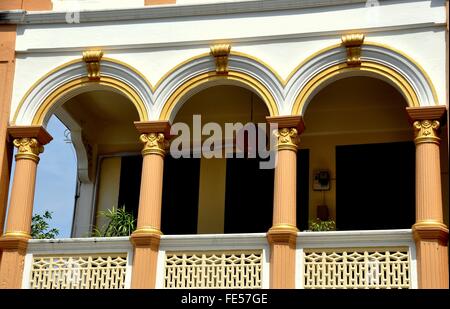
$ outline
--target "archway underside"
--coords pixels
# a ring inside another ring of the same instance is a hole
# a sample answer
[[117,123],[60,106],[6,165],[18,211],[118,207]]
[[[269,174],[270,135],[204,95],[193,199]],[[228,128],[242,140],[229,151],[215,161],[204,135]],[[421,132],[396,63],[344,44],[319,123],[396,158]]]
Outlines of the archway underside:
[[387,82],[392,85],[402,94],[406,101],[408,106],[415,107],[421,106],[418,97],[413,88],[405,78],[395,71],[385,66],[372,62],[362,61],[361,66],[353,67],[346,65],[348,64],[343,63],[332,66],[322,71],[309,80],[307,84],[301,89],[294,102],[291,114],[295,115],[304,114],[308,105],[311,100],[321,89],[334,81],[351,76],[368,76],[380,79]]

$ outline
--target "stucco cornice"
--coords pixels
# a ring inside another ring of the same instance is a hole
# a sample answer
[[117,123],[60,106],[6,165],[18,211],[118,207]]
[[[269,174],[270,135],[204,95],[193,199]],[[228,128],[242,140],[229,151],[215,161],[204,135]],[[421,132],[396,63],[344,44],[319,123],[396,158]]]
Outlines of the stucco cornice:
[[[255,0],[253,1],[245,1],[222,3],[212,3],[185,5],[165,5],[153,7],[144,7],[123,9],[87,11],[82,11],[80,15],[80,23],[99,22],[134,20],[184,17],[247,13],[263,12],[287,10],[330,6],[366,3],[366,0]],[[66,12],[29,12],[22,10],[14,10],[10,11],[0,11],[0,24],[49,24],[66,23]]]

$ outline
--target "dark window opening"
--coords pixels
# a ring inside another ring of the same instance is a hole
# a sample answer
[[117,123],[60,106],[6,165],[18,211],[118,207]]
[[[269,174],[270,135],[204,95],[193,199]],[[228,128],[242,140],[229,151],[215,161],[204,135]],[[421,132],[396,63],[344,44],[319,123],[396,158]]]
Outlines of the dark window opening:
[[402,228],[410,228],[415,220],[415,147],[413,142],[392,143],[342,146],[336,146],[336,219],[337,229],[344,230],[389,229]]
[[119,191],[118,203],[118,207],[122,207],[124,206],[127,211],[133,213],[135,219],[137,220],[138,211],[139,205],[140,185],[141,181],[142,163],[142,155],[137,155],[135,156],[125,156],[121,158],[120,184]]
[[200,165],[200,159],[190,158],[183,158],[175,159],[167,154],[164,164],[163,191],[162,200],[161,229],[164,234],[197,234],[198,207],[199,191]]

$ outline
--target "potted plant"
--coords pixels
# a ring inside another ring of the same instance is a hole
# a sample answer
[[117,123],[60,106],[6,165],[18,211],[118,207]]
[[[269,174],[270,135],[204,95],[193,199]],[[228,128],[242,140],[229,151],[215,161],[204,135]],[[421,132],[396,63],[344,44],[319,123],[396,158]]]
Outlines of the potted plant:
[[125,206],[121,208],[117,208],[113,207],[105,211],[100,211],[98,216],[105,217],[109,222],[100,228],[95,227],[92,233],[92,236],[97,237],[111,237],[126,236],[130,236],[135,229],[135,223],[136,221],[132,213],[126,211]]
[[310,220],[309,223],[309,231],[332,231],[336,230],[336,225],[335,221],[331,218],[327,220],[322,220],[318,218],[314,219],[316,220]]

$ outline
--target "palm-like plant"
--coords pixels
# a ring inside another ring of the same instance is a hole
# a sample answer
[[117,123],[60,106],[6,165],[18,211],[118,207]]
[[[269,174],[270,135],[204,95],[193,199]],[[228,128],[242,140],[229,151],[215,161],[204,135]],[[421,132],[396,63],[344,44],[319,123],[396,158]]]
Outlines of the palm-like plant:
[[135,223],[136,221],[132,213],[126,211],[125,206],[118,208],[113,207],[105,211],[100,211],[99,216],[106,218],[109,222],[100,228],[95,227],[92,233],[92,236],[97,237],[107,237],[130,236],[135,228]]
[[323,221],[318,218],[315,220],[310,220],[309,223],[309,227],[310,231],[331,231],[336,230],[336,224],[334,220],[333,219],[325,220]]

